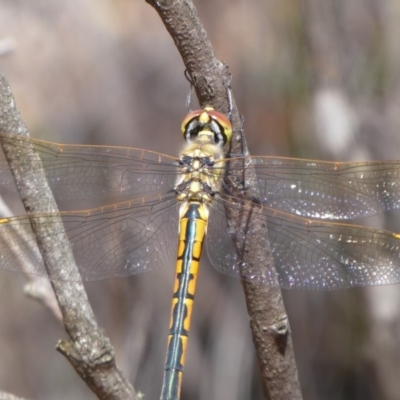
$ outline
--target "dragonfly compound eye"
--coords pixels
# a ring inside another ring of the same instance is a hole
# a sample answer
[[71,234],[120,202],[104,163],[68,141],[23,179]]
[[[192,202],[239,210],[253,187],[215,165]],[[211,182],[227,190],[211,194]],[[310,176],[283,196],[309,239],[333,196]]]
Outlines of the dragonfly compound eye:
[[200,132],[205,131],[213,132],[215,144],[222,144],[224,145],[230,141],[232,136],[232,127],[228,118],[223,114],[214,110],[213,108],[208,106],[201,110],[196,110],[189,113],[184,119],[181,126],[181,130],[186,141],[194,140],[198,137]]
[[223,144],[229,143],[231,141],[232,135],[232,126],[227,116],[221,113],[216,111],[210,107],[206,107],[205,109],[211,118],[219,127],[221,138],[219,139],[223,141]]

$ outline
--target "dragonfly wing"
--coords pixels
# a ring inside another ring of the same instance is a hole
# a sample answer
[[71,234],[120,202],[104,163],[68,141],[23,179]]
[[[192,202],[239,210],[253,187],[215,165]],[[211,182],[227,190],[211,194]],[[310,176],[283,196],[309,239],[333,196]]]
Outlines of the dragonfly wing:
[[345,220],[374,215],[386,211],[400,208],[400,161],[341,163],[297,159],[265,157],[251,157],[256,170],[262,203],[267,206],[282,211],[309,218],[337,220]]
[[[267,267],[267,263],[258,263],[254,268],[248,264],[245,266],[243,258],[240,253],[234,246],[234,240],[237,239],[237,232],[233,224],[230,228],[227,222],[225,206],[225,202],[220,199],[212,204],[206,238],[208,255],[212,264],[216,269],[225,274],[256,282],[272,284],[275,282],[275,277]],[[266,224],[266,216],[258,212],[257,219],[264,218],[264,227]],[[247,239],[243,238],[242,243]]]
[[[270,245],[280,285],[283,289],[329,290],[341,289],[352,287],[391,284],[400,282],[400,235],[385,231],[359,226],[307,219],[248,203],[252,210],[253,221],[259,226],[266,223]],[[256,269],[250,267],[236,250],[230,237],[228,226],[224,214],[224,208],[222,202],[214,207],[210,220],[207,236],[207,249],[212,264],[221,272],[264,284],[274,283],[273,275],[266,270],[268,263],[263,260],[255,260]]]
[[208,256],[212,264],[216,269],[225,274],[240,277],[240,272],[238,263],[238,259],[228,228],[227,221],[223,204],[220,202],[215,202],[210,211],[210,215],[207,230],[206,243]]
[[264,209],[268,218],[268,230],[272,251],[282,288],[289,288],[324,290],[332,290],[352,287],[391,284],[400,282],[400,236],[393,233],[355,225],[340,224],[304,219],[277,212],[270,209]]
[[[19,158],[24,159],[29,158],[32,147],[36,150],[42,161],[42,166],[48,181],[58,202],[93,199],[98,200],[122,201],[148,194],[163,193],[172,188],[175,184],[178,163],[177,159],[163,154],[134,148],[120,147],[74,145],[65,145],[42,141],[17,135],[0,133],[0,142],[17,147]],[[14,187],[14,182],[7,163],[5,159],[0,159],[0,185]]]
[[[122,203],[116,205],[85,211],[37,215],[41,224],[46,224],[57,248],[57,232],[63,224],[83,280],[91,281],[114,277],[126,276],[155,269],[169,263],[173,266],[177,244],[177,236],[170,233],[177,232],[177,212],[175,196],[169,195],[162,199],[158,196]],[[64,266],[60,266],[60,271],[49,276],[38,251],[35,237],[32,232],[28,216],[0,219],[0,236],[6,240],[0,241],[0,265],[2,269],[21,272],[20,262],[25,272],[49,278],[53,280],[74,280],[72,271],[65,271]]]

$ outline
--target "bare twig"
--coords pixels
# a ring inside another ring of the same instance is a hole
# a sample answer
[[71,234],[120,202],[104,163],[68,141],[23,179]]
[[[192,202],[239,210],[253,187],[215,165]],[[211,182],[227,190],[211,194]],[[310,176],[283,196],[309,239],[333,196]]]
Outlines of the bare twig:
[[[289,327],[281,293],[278,285],[261,285],[250,282],[243,282],[252,333],[263,377],[264,387],[269,399],[302,399],[298,379]],[[229,109],[227,87],[231,79],[226,65],[216,58],[213,49],[192,2],[188,0],[147,0],[157,11],[174,41],[182,57],[186,68],[191,78],[201,105],[210,105],[220,111],[227,113]],[[242,256],[242,261],[252,269],[266,269],[273,277],[273,281],[277,282],[273,260],[265,232],[265,226],[257,226],[251,216],[253,209],[248,206],[248,211],[237,215],[228,206],[228,225],[235,226],[236,234],[234,244]],[[229,177],[233,192],[244,200],[257,199],[258,193],[254,171],[248,168],[244,171],[234,168],[235,174],[230,170]],[[237,134],[242,126],[238,112],[235,106],[232,115],[232,123],[236,138],[231,145],[231,152],[235,154],[247,152],[245,143],[242,143],[242,136]]]
[[[99,329],[82,283],[79,279],[79,273],[73,257],[67,236],[61,232],[56,236],[62,238],[56,246],[49,227],[32,214],[40,212],[56,212],[57,208],[50,189],[43,190],[47,183],[44,173],[40,169],[40,159],[33,149],[28,158],[22,158],[18,156],[18,148],[2,143],[3,149],[13,175],[24,206],[30,217],[31,225],[48,273],[51,276],[64,268],[75,272],[75,282],[51,282],[62,314],[65,328],[70,337],[71,341],[60,340],[56,348],[67,358],[91,389],[102,399],[136,399],[134,390],[115,363],[114,351],[108,338],[104,337]],[[17,109],[10,88],[0,70],[0,132],[17,134],[28,136],[28,132]],[[37,182],[41,182],[39,192]]]

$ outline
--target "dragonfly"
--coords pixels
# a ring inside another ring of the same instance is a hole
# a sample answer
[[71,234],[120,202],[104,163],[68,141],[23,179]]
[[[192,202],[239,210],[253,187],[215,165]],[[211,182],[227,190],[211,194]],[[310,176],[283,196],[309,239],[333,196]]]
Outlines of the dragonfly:
[[[67,234],[83,280],[90,281],[131,275],[176,264],[170,327],[161,400],[179,400],[197,279],[204,240],[212,264],[223,273],[267,285],[276,283],[268,273],[255,271],[248,267],[232,243],[232,228],[228,228],[225,209],[228,203],[239,213],[252,210],[251,219],[265,224],[280,286],[285,289],[332,290],[360,286],[400,283],[400,234],[351,224],[349,220],[400,208],[400,161],[354,162],[346,163],[263,156],[226,157],[225,152],[232,137],[232,127],[228,117],[210,107],[187,113],[180,128],[187,145],[177,157],[138,148],[60,144],[0,132],[0,144],[15,148],[21,161],[30,161],[32,146],[40,156],[42,165],[34,167],[44,172],[61,212],[35,214],[45,226],[56,247],[60,223]],[[0,218],[0,269],[18,271],[22,263],[26,272],[54,280],[75,280],[75,273],[62,266],[52,273],[47,271],[37,246],[28,215]],[[237,201],[225,173],[227,169],[244,168],[250,165],[255,169],[259,193],[258,200]],[[14,180],[5,160],[0,160],[0,186],[7,188],[14,187]],[[66,210],[72,202],[91,201],[94,206],[88,209]]]

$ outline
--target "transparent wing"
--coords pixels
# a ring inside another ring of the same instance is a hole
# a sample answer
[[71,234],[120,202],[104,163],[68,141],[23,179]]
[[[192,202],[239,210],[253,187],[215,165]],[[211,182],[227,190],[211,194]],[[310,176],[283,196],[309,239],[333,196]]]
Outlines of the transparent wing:
[[[178,164],[178,159],[159,153],[132,148],[124,147],[90,146],[80,145],[66,145],[42,141],[17,135],[0,133],[0,143],[15,146],[18,150],[18,157],[22,160],[29,158],[30,150],[33,146],[40,156],[43,165],[43,169],[57,201],[83,200],[92,199],[98,200],[105,199],[122,201],[148,194],[165,193],[173,187],[175,182]],[[0,159],[0,185],[12,187],[15,183],[5,159]]]
[[[38,214],[39,222],[48,226],[56,247],[59,241],[55,232],[63,223],[83,280],[91,281],[108,278],[126,276],[158,268],[167,265],[174,266],[177,244],[177,235],[170,232],[178,232],[178,213],[175,195],[165,195],[163,199],[158,196],[148,197],[91,210],[50,214]],[[60,264],[60,271],[49,276],[44,266],[27,216],[0,219],[0,253],[1,267],[7,270],[21,272],[21,262],[26,272],[58,281],[62,275],[64,280],[73,280],[73,272],[66,271],[64,266]]]
[[249,157],[243,159],[243,165],[248,165],[252,161],[256,170],[262,203],[266,206],[282,211],[305,217],[320,219],[345,220],[366,216],[375,215],[384,211],[400,208],[400,161],[368,162],[343,163],[284,158],[264,157]]
[[[295,216],[266,207],[255,206],[251,217],[261,222],[267,222],[270,244],[281,287],[287,289],[330,290],[361,286],[392,284],[400,282],[400,236],[391,232],[377,230],[360,226],[313,220]],[[222,272],[238,276],[240,267],[246,279],[269,283],[264,269],[258,277],[253,270],[248,270],[234,250],[229,235],[223,213],[223,205],[220,201],[214,210],[209,229],[211,234],[207,240],[208,253],[214,266]],[[263,263],[263,260],[257,260],[258,263]]]
[[[400,207],[400,161],[349,163],[340,163],[272,157],[245,157],[232,159],[247,167],[252,162],[256,168],[262,203],[266,206],[300,216],[321,219],[351,219],[375,214]],[[16,146],[21,160],[29,156],[29,148],[33,145],[40,155],[48,180],[57,201],[93,199],[98,200],[123,201],[146,194],[164,193],[174,186],[179,159],[158,153],[135,148],[96,146],[64,145],[32,139],[10,134],[0,134],[0,142]],[[11,187],[14,183],[6,161],[0,159],[0,184]],[[214,172],[218,174],[225,165],[216,163]]]
[[[263,207],[254,211],[253,217],[267,224],[273,252],[282,287],[326,289],[397,282],[398,256],[398,240],[395,234],[360,227],[312,221],[301,217],[320,219],[348,219],[374,214],[399,207],[399,162],[345,163],[329,163],[314,161],[264,157],[238,159],[244,165],[254,162],[257,173]],[[58,200],[107,199],[137,199],[109,207],[87,211],[62,213],[61,215],[84,279],[93,280],[136,273],[165,263],[170,254],[176,254],[176,236],[170,232],[177,232],[175,198],[170,191],[176,179],[178,160],[172,157],[139,149],[116,147],[60,145],[12,135],[0,134],[0,142],[17,147],[20,159],[29,157],[29,148],[33,145],[40,154],[48,180]],[[27,216],[0,220],[0,234],[13,245],[0,244],[0,256],[5,267],[14,271],[16,265],[11,262],[17,253],[22,253],[22,261],[33,262],[30,272],[46,277],[38,251],[24,249],[24,241],[36,247]],[[225,273],[238,274],[238,260],[226,229],[226,221],[222,204],[218,202],[211,216],[208,238],[209,253],[215,265]],[[11,186],[13,181],[6,162],[0,160],[0,184]],[[42,214],[42,221],[56,227],[58,223],[52,214]],[[251,279],[265,280],[265,276],[258,277],[242,265],[244,275]],[[220,172],[217,162],[214,169],[209,174]],[[18,229],[23,239],[16,238]]]

